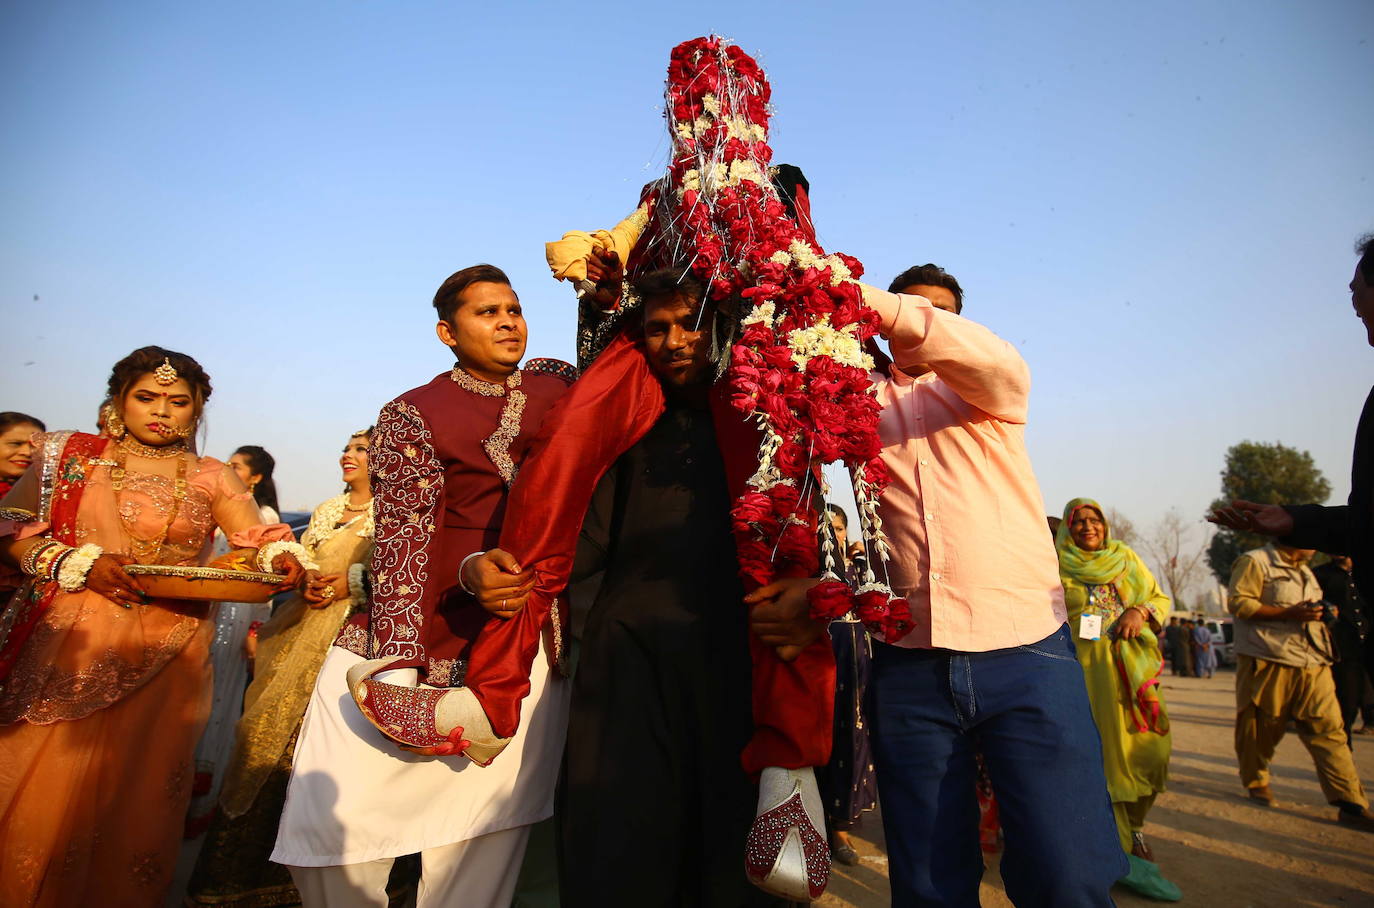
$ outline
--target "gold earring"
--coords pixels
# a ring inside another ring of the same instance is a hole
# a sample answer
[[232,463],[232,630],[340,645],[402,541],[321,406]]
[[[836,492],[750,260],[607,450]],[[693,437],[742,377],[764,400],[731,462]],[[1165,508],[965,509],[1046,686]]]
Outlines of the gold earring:
[[113,438],[117,440],[123,439],[127,433],[127,428],[123,422],[118,410],[112,405],[107,405],[105,412],[105,424],[106,432]]

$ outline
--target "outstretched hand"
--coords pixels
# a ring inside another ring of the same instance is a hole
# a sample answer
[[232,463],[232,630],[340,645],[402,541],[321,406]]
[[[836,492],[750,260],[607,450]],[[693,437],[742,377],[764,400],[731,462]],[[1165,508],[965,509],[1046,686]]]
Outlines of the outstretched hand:
[[1243,500],[1234,500],[1230,506],[1215,509],[1207,518],[1210,522],[1234,530],[1276,537],[1288,535],[1294,530],[1294,523],[1291,515],[1282,506],[1262,504]]

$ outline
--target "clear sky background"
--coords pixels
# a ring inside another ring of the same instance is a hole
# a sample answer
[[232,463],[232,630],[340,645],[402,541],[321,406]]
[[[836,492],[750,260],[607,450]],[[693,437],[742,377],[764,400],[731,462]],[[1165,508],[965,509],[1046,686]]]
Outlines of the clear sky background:
[[667,164],[660,95],[670,47],[708,31],[730,36],[760,60],[773,82],[775,158],[805,168],[822,243],[861,258],[875,284],[925,260],[945,265],[966,287],[966,314],[1018,345],[1035,378],[1028,438],[1050,514],[1072,496],[1092,495],[1146,526],[1172,507],[1196,518],[1217,491],[1224,450],[1239,439],[1278,440],[1310,451],[1343,499],[1356,418],[1374,375],[1374,357],[1348,303],[1354,239],[1374,226],[1374,5],[1366,0],[1114,3],[617,3],[43,2],[0,7],[0,344],[1,408],[29,411],[56,427],[90,428],[110,365],[137,345],[156,343],[196,355],[214,377],[207,451],[225,458],[238,444],[261,443],[276,455],[283,506],[307,508],[337,490],[337,449],[390,398],[447,368],[447,353],[432,336],[432,291],[456,268],[488,260],[510,272],[532,324],[529,354],[572,358],[573,297],[547,275],[541,244],[569,230],[611,226]]

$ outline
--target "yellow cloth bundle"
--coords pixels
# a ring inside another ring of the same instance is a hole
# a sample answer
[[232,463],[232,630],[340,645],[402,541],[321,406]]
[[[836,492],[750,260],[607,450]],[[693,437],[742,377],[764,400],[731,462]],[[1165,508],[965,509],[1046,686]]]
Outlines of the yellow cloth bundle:
[[576,282],[587,279],[587,260],[593,252],[599,250],[616,252],[621,262],[625,263],[648,222],[648,203],[646,202],[610,230],[599,230],[589,233],[582,231],[569,231],[558,241],[546,243],[546,258],[555,279]]

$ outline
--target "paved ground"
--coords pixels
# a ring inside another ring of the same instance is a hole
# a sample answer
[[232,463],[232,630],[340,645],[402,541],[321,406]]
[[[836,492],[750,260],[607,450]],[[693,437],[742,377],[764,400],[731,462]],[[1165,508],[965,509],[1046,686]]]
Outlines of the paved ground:
[[[1215,908],[1258,906],[1374,906],[1374,834],[1356,832],[1334,824],[1335,809],[1324,804],[1310,758],[1294,732],[1285,737],[1276,756],[1272,789],[1280,804],[1274,809],[1260,807],[1247,800],[1236,773],[1233,745],[1234,675],[1227,670],[1210,679],[1165,677],[1164,694],[1174,726],[1170,790],[1159,798],[1145,830],[1165,875],[1184,891],[1182,905]],[[867,814],[855,838],[862,859],[857,867],[836,866],[828,892],[817,906],[869,908],[888,905],[887,866],[879,814]],[[1374,735],[1355,737],[1356,762],[1367,788],[1374,789]],[[982,884],[983,906],[1009,906],[994,859]],[[1121,906],[1159,905],[1118,888],[1113,894]]]

